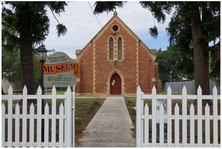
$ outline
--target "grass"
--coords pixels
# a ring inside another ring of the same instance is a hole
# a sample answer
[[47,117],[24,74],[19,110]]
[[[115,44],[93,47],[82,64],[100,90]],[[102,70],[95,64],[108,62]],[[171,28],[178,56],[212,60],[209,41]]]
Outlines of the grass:
[[[127,97],[125,98],[127,102],[128,103],[126,103],[128,107],[135,107],[136,105],[136,97]],[[151,103],[152,105],[152,99],[144,99],[144,106],[146,103],[150,106]],[[182,103],[182,99],[172,99],[172,103]],[[194,99],[189,99],[188,98],[187,103],[193,103],[194,101]],[[172,93],[172,95],[182,95],[179,93]],[[162,95],[167,95],[167,92],[162,92]]]

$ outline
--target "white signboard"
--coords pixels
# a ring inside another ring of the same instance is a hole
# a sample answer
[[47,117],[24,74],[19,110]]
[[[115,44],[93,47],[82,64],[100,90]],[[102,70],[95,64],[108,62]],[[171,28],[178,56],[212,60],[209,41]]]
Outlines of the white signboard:
[[[76,77],[78,73],[78,65],[76,60],[75,59],[71,59],[68,55],[62,52],[57,52],[47,57],[43,67],[44,69],[44,87],[53,87],[55,84],[55,87],[66,87],[70,86],[71,87],[74,85],[76,85]],[[40,68],[41,70],[41,67]]]

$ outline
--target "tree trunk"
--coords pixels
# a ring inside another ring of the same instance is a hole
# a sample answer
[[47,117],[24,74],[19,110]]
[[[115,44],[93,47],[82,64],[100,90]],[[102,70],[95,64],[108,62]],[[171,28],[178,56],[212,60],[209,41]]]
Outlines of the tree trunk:
[[[20,58],[21,72],[22,86],[24,87],[26,85],[28,92],[29,95],[31,95],[35,94],[35,88],[34,71],[33,54],[32,44],[29,42],[28,37],[28,30],[27,28],[25,32],[23,31],[20,32]],[[37,102],[37,100],[33,99],[28,99],[28,102],[31,103],[36,104]]]
[[198,37],[201,37],[203,34],[200,17],[199,9],[197,6],[196,10],[195,17],[193,17],[191,21],[192,25],[193,46],[194,58],[194,67],[195,85],[195,91],[197,94],[197,90],[199,86],[201,87],[203,96],[204,95],[208,95],[209,93],[209,71],[208,52],[207,54],[204,50],[204,45],[206,44],[198,42]]

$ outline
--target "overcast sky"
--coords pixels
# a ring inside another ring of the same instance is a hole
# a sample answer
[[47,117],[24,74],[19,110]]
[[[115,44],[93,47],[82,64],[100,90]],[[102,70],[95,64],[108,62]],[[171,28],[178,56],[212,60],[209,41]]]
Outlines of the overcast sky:
[[[50,19],[50,34],[46,38],[45,42],[43,43],[46,47],[47,50],[54,49],[57,51],[63,52],[67,54],[74,59],[76,58],[75,51],[77,49],[83,49],[89,42],[99,31],[102,28],[101,25],[103,26],[113,17],[113,12],[108,13],[104,12],[105,13],[100,14],[95,17],[90,7],[90,4],[94,11],[94,5],[95,1],[77,1],[73,2],[68,2],[68,6],[65,7],[65,12],[60,14],[56,16],[60,23],[64,24],[68,30],[66,35],[64,36],[57,37],[56,29],[56,25],[58,24],[56,20],[50,11],[47,12]],[[117,8],[116,10],[120,19],[147,45],[150,49],[160,49],[166,50],[169,45],[169,42],[165,28],[167,27],[170,20],[170,16],[165,17],[167,18],[164,24],[158,24],[156,20],[154,20],[150,11],[146,9],[142,8],[138,1],[130,1],[125,4],[123,8]],[[149,33],[149,28],[154,26],[154,22],[157,27],[159,32],[157,39],[152,38]],[[99,22],[97,21],[96,17],[98,18]],[[100,26],[99,21],[101,24]]]

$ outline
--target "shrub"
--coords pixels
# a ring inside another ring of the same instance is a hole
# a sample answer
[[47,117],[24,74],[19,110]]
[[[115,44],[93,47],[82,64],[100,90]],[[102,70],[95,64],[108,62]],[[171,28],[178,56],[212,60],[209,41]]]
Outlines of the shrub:
[[95,107],[100,105],[99,101],[97,100],[93,102],[93,106]]

